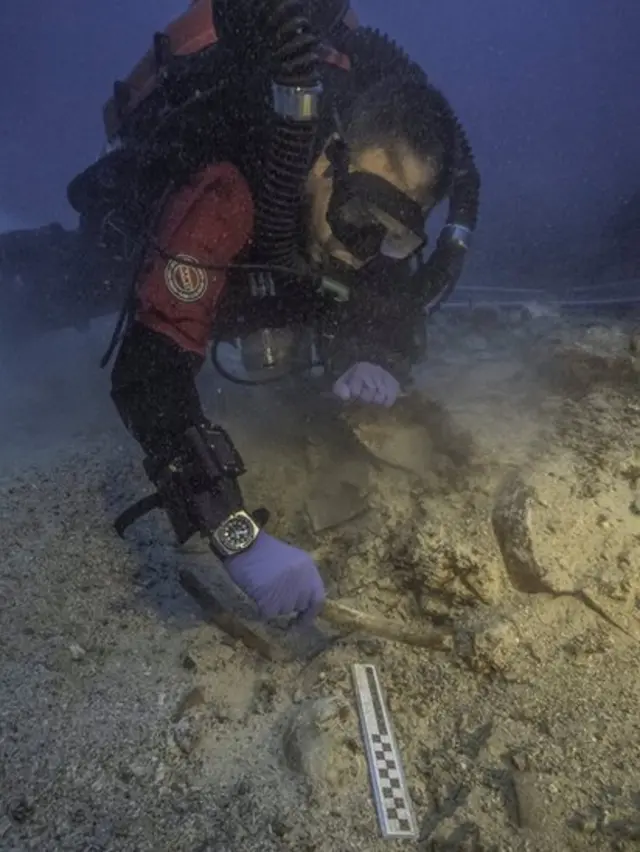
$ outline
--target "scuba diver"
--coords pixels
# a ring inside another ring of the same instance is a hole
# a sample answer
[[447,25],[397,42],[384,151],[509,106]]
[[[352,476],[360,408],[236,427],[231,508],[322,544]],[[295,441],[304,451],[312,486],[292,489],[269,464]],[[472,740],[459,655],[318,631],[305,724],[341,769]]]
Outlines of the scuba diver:
[[[109,150],[69,185],[69,201],[80,214],[83,245],[98,245],[128,271],[131,282],[105,364],[117,350],[112,373],[112,397],[123,423],[145,452],[144,468],[156,491],[125,512],[116,523],[118,533],[151,508],[164,508],[180,543],[200,532],[235,582],[255,603],[262,618],[296,614],[301,622],[314,619],[325,598],[322,579],[311,555],[267,533],[268,511],[246,508],[239,482],[245,466],[228,433],[205,417],[194,381],[210,350],[214,364],[229,378],[217,354],[221,342],[239,342],[250,384],[322,366],[338,399],[390,406],[396,401],[407,367],[420,355],[425,318],[448,296],[458,280],[477,219],[479,178],[466,136],[446,99],[398,46],[379,31],[360,26],[343,0],[197,0],[183,16],[154,38],[153,48],[125,81],[117,83],[104,114]],[[450,212],[432,254],[426,255],[426,220],[433,209],[447,198]],[[81,251],[88,277],[90,251]]]

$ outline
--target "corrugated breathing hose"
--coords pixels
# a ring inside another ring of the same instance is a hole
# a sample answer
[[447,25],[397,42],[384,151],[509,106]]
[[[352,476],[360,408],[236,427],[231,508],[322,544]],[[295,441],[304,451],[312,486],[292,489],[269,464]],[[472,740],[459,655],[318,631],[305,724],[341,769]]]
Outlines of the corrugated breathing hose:
[[278,0],[268,18],[266,33],[271,49],[270,61],[273,84],[273,113],[271,120],[270,136],[262,176],[262,183],[256,202],[256,218],[254,237],[257,257],[261,262],[296,268],[301,202],[313,152],[318,125],[319,101],[322,91],[320,80],[319,38],[312,30],[302,0]]

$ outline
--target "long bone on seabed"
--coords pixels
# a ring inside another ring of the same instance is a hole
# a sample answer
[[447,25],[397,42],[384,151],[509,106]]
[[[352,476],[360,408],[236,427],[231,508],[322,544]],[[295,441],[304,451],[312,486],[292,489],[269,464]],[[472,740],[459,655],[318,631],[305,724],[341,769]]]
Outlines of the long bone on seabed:
[[[445,628],[428,628],[416,623],[406,623],[357,610],[338,600],[327,599],[319,618],[343,632],[350,633],[367,633],[377,637],[418,647],[436,650],[451,650],[453,642],[452,630]],[[285,651],[261,626],[252,624],[224,607],[211,590],[193,571],[183,567],[180,572],[180,581],[183,587],[200,605],[209,621],[231,637],[242,642],[248,648],[271,660],[281,660],[285,655]]]

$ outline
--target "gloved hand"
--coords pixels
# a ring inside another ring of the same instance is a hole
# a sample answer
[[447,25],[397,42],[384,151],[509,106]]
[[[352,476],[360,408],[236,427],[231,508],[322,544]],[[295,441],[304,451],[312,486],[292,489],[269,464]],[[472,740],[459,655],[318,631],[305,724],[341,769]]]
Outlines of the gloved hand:
[[225,566],[234,583],[255,601],[262,617],[267,619],[298,612],[300,623],[309,623],[319,614],[325,599],[324,584],[317,568],[309,554],[285,543],[261,531],[253,545],[246,551],[225,560]]
[[359,362],[347,370],[335,383],[333,387],[333,393],[344,401],[354,400],[391,407],[396,401],[400,390],[399,382],[389,373],[380,366],[366,362]]

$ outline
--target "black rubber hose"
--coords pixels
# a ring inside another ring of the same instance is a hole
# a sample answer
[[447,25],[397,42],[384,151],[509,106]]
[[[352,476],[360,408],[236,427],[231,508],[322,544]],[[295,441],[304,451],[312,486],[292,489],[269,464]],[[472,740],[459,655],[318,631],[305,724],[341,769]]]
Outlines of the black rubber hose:
[[313,86],[319,82],[319,56],[320,48],[318,36],[313,32],[302,0],[278,0],[268,20],[267,31],[271,48],[270,63],[272,76],[275,82],[284,86],[299,87]]
[[[446,224],[454,226],[462,226],[473,232],[477,225],[479,208],[480,176],[474,161],[473,153],[465,132],[446,98],[436,89],[431,87],[432,95],[438,104],[438,109],[453,129],[455,150],[452,169],[453,174],[449,193],[449,211]],[[412,283],[413,291],[421,293],[424,300],[424,311],[428,316],[440,308],[453,292],[463,271],[467,249],[449,238],[448,233],[444,231],[427,261],[415,273]]]
[[455,150],[452,167],[453,172],[451,186],[449,193],[450,207],[447,223],[461,225],[473,231],[477,225],[479,205],[480,178],[466,133],[445,96],[438,90],[429,84],[431,95],[441,114],[453,129]]
[[271,137],[263,171],[262,191],[256,200],[256,217],[254,235],[257,255],[261,261],[270,265],[287,266],[295,270],[299,235],[301,201],[310,166],[311,153],[315,145],[317,126],[316,121],[298,124],[279,117],[273,119]]
[[306,0],[306,5],[310,22],[315,31],[326,35],[332,40],[341,37],[346,27],[345,20],[351,9],[349,0]]
[[[316,86],[320,79],[320,42],[308,19],[306,0],[221,0],[217,5],[219,16],[217,26],[223,40],[250,63],[266,68],[271,78],[278,86],[307,88]],[[254,258],[267,264],[294,267],[299,236],[299,222],[301,203],[317,132],[317,120],[298,121],[280,116],[274,110],[269,118],[267,147],[261,158],[262,163],[255,201]]]
[[[320,79],[320,41],[309,21],[306,0],[219,0],[216,4],[216,26],[222,38],[237,55],[243,56],[247,64],[265,68],[273,82],[278,86],[307,88],[316,86]],[[297,121],[280,116],[274,110],[269,117],[267,149],[262,152],[258,186],[255,193],[254,259],[270,265],[276,264],[293,268],[296,264],[301,203],[317,132],[317,122],[313,120]]]
[[449,297],[453,291],[462,273],[467,250],[449,240],[440,238],[436,247],[424,264],[420,266],[411,278],[411,289],[414,295],[418,298],[424,314],[428,316],[437,310]]
[[[270,137],[261,178],[262,185],[256,201],[256,217],[254,238],[257,256],[266,263],[296,268],[301,203],[314,149],[318,125],[318,119],[293,120],[274,113],[271,119]],[[269,17],[266,31],[273,50],[270,59],[272,77],[275,83],[282,86],[307,88],[317,86],[320,80],[319,39],[312,30],[305,12],[305,5],[299,0],[279,0]]]
[[301,86],[312,85],[318,75],[318,39],[309,21],[305,0],[216,0],[214,5],[215,25],[222,43],[226,44],[233,54],[242,58],[243,63],[265,69],[274,81],[282,85]]

